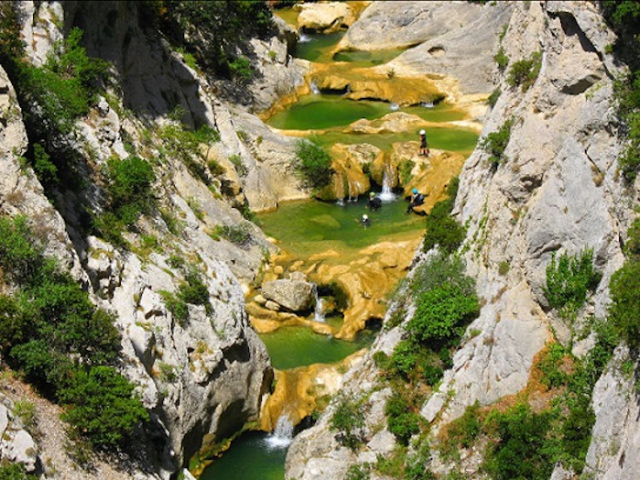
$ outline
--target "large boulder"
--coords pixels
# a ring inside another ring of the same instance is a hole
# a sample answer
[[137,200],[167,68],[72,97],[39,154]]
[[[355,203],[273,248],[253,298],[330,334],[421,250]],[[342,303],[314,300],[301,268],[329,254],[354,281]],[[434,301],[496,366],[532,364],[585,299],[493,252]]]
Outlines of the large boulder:
[[299,280],[282,279],[267,282],[262,285],[262,295],[268,300],[270,300],[291,311],[296,312],[306,311],[314,307],[315,299],[315,286],[311,283]]
[[298,20],[298,28],[304,31],[331,33],[337,31],[341,28],[350,26],[355,20],[355,16],[350,6],[345,2],[328,2],[324,3],[311,3],[303,4]]

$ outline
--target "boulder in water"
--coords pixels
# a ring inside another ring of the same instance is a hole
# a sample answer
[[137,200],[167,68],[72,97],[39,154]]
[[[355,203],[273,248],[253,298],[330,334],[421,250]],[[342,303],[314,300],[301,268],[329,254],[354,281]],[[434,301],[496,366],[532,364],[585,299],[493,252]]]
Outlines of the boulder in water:
[[313,284],[305,281],[286,279],[280,279],[266,282],[262,286],[262,294],[267,300],[271,300],[289,311],[298,312],[309,310],[314,307],[315,299],[315,292]]

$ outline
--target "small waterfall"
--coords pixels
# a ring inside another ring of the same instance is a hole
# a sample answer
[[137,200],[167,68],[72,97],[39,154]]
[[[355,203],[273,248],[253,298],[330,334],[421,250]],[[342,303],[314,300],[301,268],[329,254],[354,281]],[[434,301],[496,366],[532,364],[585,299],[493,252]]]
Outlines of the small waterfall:
[[395,111],[399,109],[399,104],[392,102],[390,105],[390,109],[393,111]]
[[420,104],[422,105],[420,106],[427,108],[434,108],[434,103],[432,102],[424,102]]
[[299,36],[298,43],[306,43],[312,40],[310,36],[303,33],[300,33]]
[[396,199],[396,195],[392,191],[390,184],[391,184],[389,174],[386,168],[383,177],[383,181],[382,190],[379,198],[383,201],[389,202]]
[[343,206],[345,205],[345,201],[344,198],[341,198],[337,200],[336,203],[339,206]]
[[314,82],[310,82],[310,88],[315,95],[320,94],[320,90]]
[[293,438],[294,426],[287,414],[282,414],[278,419],[274,430],[265,440],[267,448],[271,450],[288,448]]
[[319,296],[317,286],[314,285],[315,306],[314,313],[314,321],[319,322],[325,323],[325,319],[323,303],[323,299]]

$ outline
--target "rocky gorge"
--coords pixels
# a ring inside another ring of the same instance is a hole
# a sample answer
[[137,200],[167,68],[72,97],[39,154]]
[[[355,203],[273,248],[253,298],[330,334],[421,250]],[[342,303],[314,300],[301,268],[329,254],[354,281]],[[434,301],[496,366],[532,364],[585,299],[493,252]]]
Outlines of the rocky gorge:
[[[251,41],[256,79],[241,86],[211,80],[148,24],[137,2],[16,2],[29,62],[40,67],[72,27],[82,28],[87,55],[107,60],[115,84],[78,123],[71,141],[83,187],[60,186],[48,191],[23,159],[33,150],[14,85],[0,68],[0,214],[10,217],[26,215],[50,255],[88,292],[93,303],[114,314],[122,345],[120,370],[134,385],[151,420],[136,433],[136,447],[117,460],[97,455],[86,469],[78,465],[59,419],[60,407],[41,398],[18,376],[5,369],[0,382],[0,459],[19,463],[42,478],[190,478],[189,462],[215,453],[246,428],[273,429],[291,388],[301,393],[298,422],[315,412],[317,398],[310,393],[322,382],[332,399],[313,426],[297,434],[287,454],[285,479],[408,478],[381,466],[380,458],[393,458],[402,443],[387,425],[385,407],[394,393],[380,365],[381,354],[392,357],[418,307],[410,282],[435,254],[413,240],[400,249],[383,245],[368,250],[369,259],[380,257],[382,275],[357,266],[348,271],[317,261],[284,271],[277,242],[265,235],[247,213],[274,210],[282,203],[311,196],[294,171],[297,135],[268,127],[263,120],[315,88],[347,91],[352,99],[370,98],[407,105],[444,99],[467,113],[460,125],[488,136],[509,125],[509,137],[497,162],[482,141],[469,156],[435,148],[429,163],[415,155],[417,141],[394,144],[389,155],[371,144],[333,146],[334,182],[315,196],[326,201],[362,195],[389,173],[394,187],[406,195],[415,185],[428,192],[427,212],[443,198],[453,175],[461,173],[452,215],[467,231],[459,252],[481,304],[477,317],[468,326],[441,380],[426,391],[417,411],[428,432],[406,447],[410,455],[420,453],[420,441],[431,445],[420,468],[437,478],[491,478],[482,467],[486,438],[457,449],[458,455],[445,455],[442,449],[451,426],[473,408],[496,411],[523,398],[542,411],[552,393],[540,386],[540,359],[556,344],[581,359],[595,346],[595,335],[586,328],[593,318],[606,318],[611,277],[624,262],[625,233],[633,221],[639,188],[622,184],[616,160],[623,148],[614,115],[613,82],[624,69],[608,48],[616,39],[593,2],[314,2],[300,6],[296,29],[277,19],[277,35]],[[336,336],[349,339],[371,318],[384,318],[382,330],[371,349],[325,369],[313,367],[299,378],[274,369],[256,330],[275,328],[288,321],[306,323],[290,312],[309,310],[312,290],[307,273],[323,284],[341,279],[351,301]],[[637,467],[637,405],[627,351],[621,346],[595,385],[590,401],[594,416],[583,472],[591,478],[633,478]],[[82,210],[105,209],[105,172],[113,158],[128,158],[132,153],[156,162],[155,209],[122,234],[127,247],[85,230]],[[545,294],[545,277],[556,256],[590,250],[601,280],[570,322],[553,308]],[[378,67],[330,72],[290,55],[299,31],[347,31],[332,53],[400,48],[403,52]],[[347,127],[353,132],[375,134],[434,126],[418,118],[395,113],[375,121],[358,121]],[[359,443],[355,449],[336,433],[335,418],[346,399],[361,399],[362,424],[357,427]],[[499,51],[513,64],[531,58],[540,63],[530,85],[514,84],[508,70],[494,60]],[[206,302],[186,302],[186,320],[170,305],[196,277],[205,288]],[[215,128],[220,138],[189,150],[180,132],[205,125]],[[400,161],[411,156],[416,162],[411,182],[400,182]],[[559,462],[549,478],[574,479],[577,471]],[[382,298],[406,275],[388,308]],[[1,293],[16,293],[3,274]],[[35,410],[24,416],[25,404]]]

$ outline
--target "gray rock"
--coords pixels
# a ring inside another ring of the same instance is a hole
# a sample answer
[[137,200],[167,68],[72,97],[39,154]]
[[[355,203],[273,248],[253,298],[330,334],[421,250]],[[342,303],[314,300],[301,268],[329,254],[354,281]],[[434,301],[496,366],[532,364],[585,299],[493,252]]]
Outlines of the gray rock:
[[265,298],[278,304],[284,308],[293,312],[300,312],[313,308],[315,299],[314,290],[314,285],[308,282],[288,279],[281,279],[265,282],[262,286],[262,294]]

